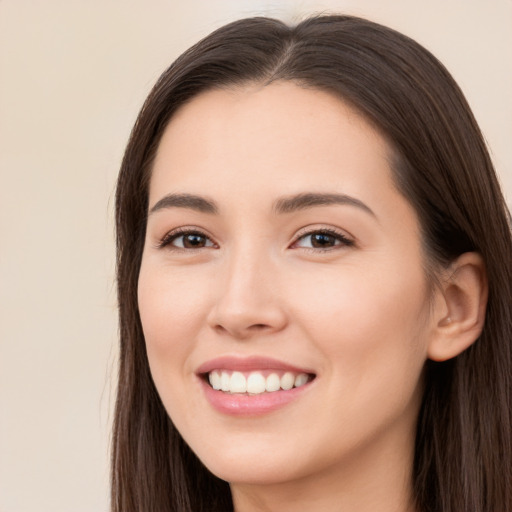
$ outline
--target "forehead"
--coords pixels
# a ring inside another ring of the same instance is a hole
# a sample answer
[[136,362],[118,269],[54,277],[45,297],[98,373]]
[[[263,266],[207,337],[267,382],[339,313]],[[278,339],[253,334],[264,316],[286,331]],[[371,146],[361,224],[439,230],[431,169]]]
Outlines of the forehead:
[[297,182],[306,177],[347,183],[351,171],[358,170],[360,180],[375,180],[375,172],[389,176],[389,161],[390,149],[384,138],[356,111],[332,94],[314,89],[307,89],[290,82],[277,82],[267,86],[251,85],[233,89],[212,90],[199,95],[180,108],[172,118],[162,136],[154,163],[151,190],[165,178],[168,187],[178,181],[185,186],[193,184],[195,179],[217,179],[232,183],[238,179],[245,179],[246,183],[266,178],[281,182],[282,186],[291,186],[290,180]]

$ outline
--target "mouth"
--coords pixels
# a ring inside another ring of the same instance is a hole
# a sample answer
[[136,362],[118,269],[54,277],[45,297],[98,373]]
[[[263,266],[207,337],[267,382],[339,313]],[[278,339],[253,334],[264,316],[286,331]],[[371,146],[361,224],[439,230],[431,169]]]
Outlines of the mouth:
[[303,368],[271,358],[256,356],[247,357],[233,356],[222,356],[202,364],[195,372],[202,383],[204,394],[207,400],[216,410],[228,415],[258,415],[268,413],[279,409],[299,399],[306,391],[313,387],[311,385],[318,375],[309,368]]
[[239,371],[222,368],[217,368],[208,372],[202,373],[201,376],[209,385],[213,390],[220,391],[231,394],[241,394],[250,396],[289,390],[302,387],[309,383],[315,378],[314,374],[300,371],[296,371],[273,369],[264,369],[249,371]]

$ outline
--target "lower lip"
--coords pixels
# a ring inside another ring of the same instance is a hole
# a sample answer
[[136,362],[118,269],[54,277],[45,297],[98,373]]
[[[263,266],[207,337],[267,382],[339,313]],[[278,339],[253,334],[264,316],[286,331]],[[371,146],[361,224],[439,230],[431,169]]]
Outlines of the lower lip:
[[204,392],[207,400],[213,408],[222,413],[230,415],[243,416],[249,416],[260,415],[272,412],[285,406],[298,398],[310,387],[311,382],[297,388],[272,392],[268,392],[255,395],[233,394],[215,390],[207,383],[202,378],[201,380]]

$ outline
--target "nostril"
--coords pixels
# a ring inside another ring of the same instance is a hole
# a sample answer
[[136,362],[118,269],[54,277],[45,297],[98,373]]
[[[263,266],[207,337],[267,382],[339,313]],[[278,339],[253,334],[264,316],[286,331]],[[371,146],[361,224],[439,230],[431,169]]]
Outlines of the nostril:
[[265,324],[255,324],[251,326],[250,325],[250,329],[257,330],[262,330],[269,327]]
[[214,330],[220,335],[230,335],[240,339],[245,339],[252,336],[260,333],[263,334],[272,329],[272,326],[262,323],[252,324],[245,327],[241,327],[234,325],[230,325],[228,326],[220,324],[213,326]]

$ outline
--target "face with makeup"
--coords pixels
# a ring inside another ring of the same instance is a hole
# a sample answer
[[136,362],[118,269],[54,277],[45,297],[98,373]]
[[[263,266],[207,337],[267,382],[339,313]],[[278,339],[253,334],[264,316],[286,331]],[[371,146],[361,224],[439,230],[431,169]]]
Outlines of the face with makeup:
[[166,410],[187,443],[213,473],[232,483],[232,488],[299,483],[301,489],[336,481],[348,486],[372,477],[391,487],[399,480],[405,487],[411,467],[414,433],[422,389],[421,377],[434,327],[430,312],[432,296],[425,272],[419,225],[414,209],[395,187],[390,166],[390,149],[382,136],[356,112],[332,95],[286,83],[205,92],[180,109],[170,121],[158,148],[150,183],[147,232],[139,281],[139,306],[152,375]]

